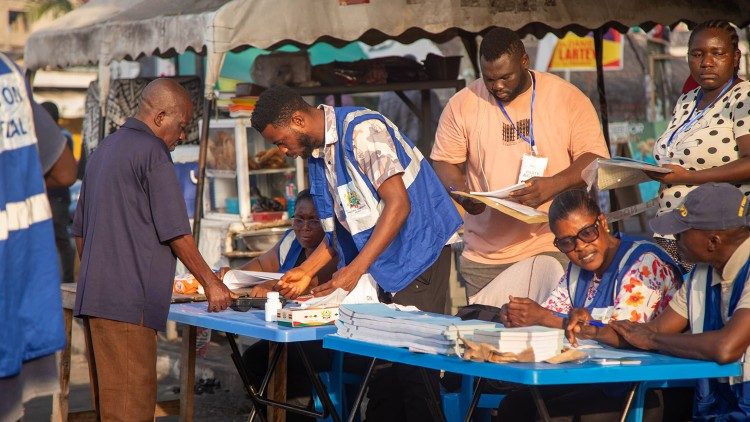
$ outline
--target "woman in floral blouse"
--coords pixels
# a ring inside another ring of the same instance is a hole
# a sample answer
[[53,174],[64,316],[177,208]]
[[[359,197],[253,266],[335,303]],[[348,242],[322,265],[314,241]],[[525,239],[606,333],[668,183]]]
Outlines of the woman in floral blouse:
[[[594,200],[584,190],[577,189],[562,192],[552,202],[549,213],[550,226],[555,238],[554,245],[570,259],[570,263],[558,286],[541,306],[529,298],[513,298],[501,309],[501,319],[506,326],[541,325],[558,328],[563,327],[563,319],[572,308],[584,308],[596,319],[605,323],[611,320],[629,320],[635,322],[646,322],[665,308],[681,284],[682,274],[670,256],[656,244],[647,240],[640,240],[621,234],[615,235],[611,234],[605,217]],[[595,337],[597,331],[608,331],[587,327],[588,337]]]

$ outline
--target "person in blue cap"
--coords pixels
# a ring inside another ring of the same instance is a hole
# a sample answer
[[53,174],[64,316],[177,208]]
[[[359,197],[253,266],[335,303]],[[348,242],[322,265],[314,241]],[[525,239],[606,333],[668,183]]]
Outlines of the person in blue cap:
[[[608,325],[618,334],[618,347],[631,347],[664,353],[686,358],[709,360],[724,364],[742,359],[750,345],[750,284],[746,283],[750,272],[750,230],[748,216],[748,199],[738,188],[726,183],[706,183],[690,192],[679,207],[652,220],[651,227],[658,234],[675,236],[682,256],[696,264],[686,281],[670,303],[668,308],[652,321],[641,324],[618,320]],[[750,420],[750,370],[746,361],[742,376],[729,379],[699,379],[695,392],[692,420]],[[566,334],[571,343],[576,344],[575,336],[588,319],[587,314],[577,309],[570,313]]]

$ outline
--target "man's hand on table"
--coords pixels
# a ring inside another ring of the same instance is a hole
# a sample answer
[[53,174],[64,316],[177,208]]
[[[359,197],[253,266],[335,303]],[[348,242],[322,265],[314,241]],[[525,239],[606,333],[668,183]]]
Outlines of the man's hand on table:
[[208,302],[208,312],[217,312],[222,311],[228,308],[232,300],[237,298],[238,296],[230,291],[222,282],[217,279],[204,287],[205,294]]
[[651,350],[655,349],[653,339],[656,331],[647,324],[641,323],[635,323],[628,321],[611,321],[608,325],[628,343],[636,348],[644,350]]
[[311,293],[316,297],[325,296],[332,293],[337,289],[340,288],[348,292],[352,291],[356,286],[360,278],[365,274],[365,270],[358,267],[353,263],[340,269],[333,274],[331,280],[312,289]]
[[559,183],[555,182],[553,177],[533,177],[525,181],[526,187],[517,190],[510,193],[510,198],[525,205],[535,208],[545,203],[553,198],[558,193]]

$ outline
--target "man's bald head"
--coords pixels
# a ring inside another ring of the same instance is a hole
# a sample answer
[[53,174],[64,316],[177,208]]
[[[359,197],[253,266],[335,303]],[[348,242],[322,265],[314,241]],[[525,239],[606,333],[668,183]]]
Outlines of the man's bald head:
[[179,141],[184,139],[186,135],[185,128],[188,124],[192,116],[192,106],[189,95],[186,89],[173,79],[165,78],[160,78],[149,83],[142,91],[136,118],[146,124],[153,131],[155,135],[163,140],[170,150],[173,150]]

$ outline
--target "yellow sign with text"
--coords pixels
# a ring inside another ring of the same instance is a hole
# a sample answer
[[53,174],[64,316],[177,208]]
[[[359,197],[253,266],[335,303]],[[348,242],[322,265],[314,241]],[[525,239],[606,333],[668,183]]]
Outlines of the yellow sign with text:
[[[577,71],[596,71],[596,60],[594,44],[594,39],[592,35],[580,37],[570,32],[557,42],[552,56],[548,70],[551,71],[562,71],[566,70]],[[603,66],[604,70],[621,70],[623,66],[623,44],[622,35],[611,28],[604,36],[603,45]]]

